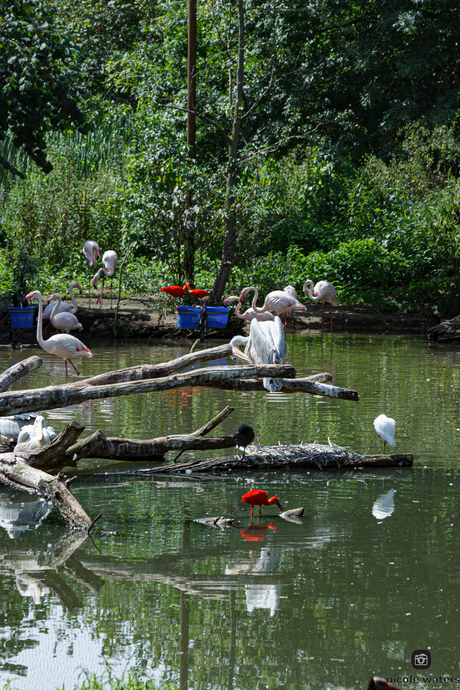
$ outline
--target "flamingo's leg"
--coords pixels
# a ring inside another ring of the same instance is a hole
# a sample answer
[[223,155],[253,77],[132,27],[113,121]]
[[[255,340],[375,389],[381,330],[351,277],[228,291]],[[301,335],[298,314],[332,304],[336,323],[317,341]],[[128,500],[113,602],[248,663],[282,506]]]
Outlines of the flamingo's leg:
[[65,365],[66,379],[67,381],[68,373],[67,364],[67,360],[63,360],[65,361]]
[[90,309],[90,305],[91,287],[91,271],[89,266],[88,268],[88,276],[89,282],[88,301],[88,306]]
[[255,506],[251,505],[251,521],[253,517],[253,507]]
[[324,302],[321,302],[322,308],[322,337],[323,339],[324,325]]
[[261,518],[262,514],[261,511],[262,505],[259,505],[259,515]]
[[331,333],[331,337],[333,334],[333,328],[332,311],[332,304],[330,303],[329,302],[330,306],[330,319]]
[[[68,360],[70,364],[71,364],[75,371],[76,371],[77,375],[80,375],[80,373],[73,363],[71,359]],[[67,365],[67,359],[66,361],[66,367]]]

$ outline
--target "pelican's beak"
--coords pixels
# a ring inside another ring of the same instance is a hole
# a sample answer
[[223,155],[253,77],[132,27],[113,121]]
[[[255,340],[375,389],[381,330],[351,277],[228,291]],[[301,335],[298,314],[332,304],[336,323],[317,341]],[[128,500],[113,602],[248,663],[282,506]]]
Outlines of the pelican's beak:
[[36,420],[36,438],[40,443],[43,439],[43,420],[39,415]]

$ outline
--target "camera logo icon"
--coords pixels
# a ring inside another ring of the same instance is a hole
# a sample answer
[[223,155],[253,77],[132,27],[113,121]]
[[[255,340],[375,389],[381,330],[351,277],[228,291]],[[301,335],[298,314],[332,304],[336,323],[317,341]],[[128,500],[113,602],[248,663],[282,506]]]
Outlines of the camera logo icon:
[[431,664],[431,652],[428,650],[416,650],[412,652],[411,659],[411,663],[414,669],[426,669],[430,668]]

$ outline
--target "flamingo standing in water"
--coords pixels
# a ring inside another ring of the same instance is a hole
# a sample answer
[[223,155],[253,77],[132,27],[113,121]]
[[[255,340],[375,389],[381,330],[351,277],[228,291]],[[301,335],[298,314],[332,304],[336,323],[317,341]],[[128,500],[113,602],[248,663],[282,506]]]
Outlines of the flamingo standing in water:
[[[254,319],[251,322],[249,336],[235,336],[230,342],[233,355],[247,364],[282,364],[287,354],[288,349],[281,319],[276,315],[274,321],[262,322],[260,323]],[[269,392],[275,392],[281,389],[282,385],[282,378],[263,378],[263,385]],[[246,346],[243,354],[239,349],[242,344]]]
[[332,306],[337,306],[337,293],[335,287],[328,281],[324,280],[317,283],[313,286],[313,280],[307,280],[304,284],[303,291],[312,301],[321,301],[322,307],[322,334],[323,336],[324,324],[324,303],[328,302],[330,306],[330,316],[331,336],[333,332],[332,310]]
[[41,348],[51,354],[55,355],[64,359],[65,363],[66,379],[68,374],[67,367],[68,360],[79,376],[79,372],[72,361],[72,358],[84,356],[89,357],[93,356],[90,350],[77,338],[69,334],[57,334],[52,336],[46,340],[43,339],[42,326],[42,318],[43,306],[42,295],[39,291],[35,291],[26,296],[28,300],[35,296],[39,299],[39,313],[37,321],[37,341]]
[[253,510],[255,505],[259,505],[259,515],[262,516],[261,509],[262,506],[269,506],[275,504],[279,507],[282,512],[284,509],[281,505],[278,498],[274,496],[268,500],[268,495],[266,491],[259,489],[253,489],[247,493],[243,496],[241,502],[247,502],[251,507],[251,519],[253,516]]
[[113,290],[113,277],[116,266],[118,262],[118,257],[115,251],[109,250],[103,254],[102,261],[104,266],[98,270],[98,272],[94,275],[92,284],[95,289],[102,274],[102,298],[97,297],[97,300],[100,305],[102,309],[102,301],[104,293],[104,285],[105,277],[111,277],[111,308],[112,310]]
[[254,291],[253,301],[251,306],[254,311],[259,314],[268,311],[272,311],[279,315],[291,309],[297,308],[305,310],[307,308],[294,297],[283,290],[272,291],[266,295],[263,306],[257,308],[258,290],[254,287],[245,287],[242,291],[239,298],[241,303],[250,291]]
[[241,319],[250,321],[254,319],[258,321],[273,321],[275,317],[271,312],[267,311],[259,313],[256,312],[250,307],[241,315],[240,310],[242,303],[239,296],[229,296],[223,303],[224,306],[227,306],[227,304],[234,301],[238,301],[238,304],[235,310],[235,316]]
[[83,330],[82,324],[78,320],[78,319],[73,313],[67,312],[58,312],[59,306],[61,302],[60,294],[56,293],[49,298],[53,301],[54,306],[50,316],[51,325],[57,330],[68,333],[72,330]]
[[91,268],[95,269],[96,261],[100,254],[99,246],[96,241],[89,240],[84,243],[83,248],[83,253],[88,262],[89,289],[88,296],[88,307],[90,307],[91,279]]

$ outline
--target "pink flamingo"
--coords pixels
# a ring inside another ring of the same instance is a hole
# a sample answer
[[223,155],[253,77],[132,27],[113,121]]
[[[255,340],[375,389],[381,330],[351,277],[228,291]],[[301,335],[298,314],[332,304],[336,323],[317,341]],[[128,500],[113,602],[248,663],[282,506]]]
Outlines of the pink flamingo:
[[273,321],[275,317],[272,313],[267,311],[260,313],[255,312],[251,307],[246,310],[243,314],[240,313],[240,309],[242,305],[242,303],[239,296],[230,296],[223,302],[224,306],[233,301],[238,301],[238,304],[235,310],[235,314],[238,318],[250,321],[254,319],[258,321]]
[[324,280],[317,283],[313,286],[313,280],[307,280],[304,284],[303,291],[312,301],[321,301],[322,307],[322,334],[323,336],[324,324],[324,303],[328,302],[330,306],[330,316],[331,336],[333,333],[332,306],[337,306],[337,293],[335,287],[328,281]]
[[263,306],[261,307],[257,307],[258,291],[256,287],[245,287],[242,291],[239,299],[242,302],[250,290],[254,291],[254,297],[251,305],[255,312],[259,314],[266,311],[273,311],[278,315],[291,309],[296,308],[305,310],[307,308],[294,297],[283,290],[272,291],[266,295]]
[[113,288],[113,276],[118,261],[118,257],[115,251],[109,250],[103,254],[102,260],[104,267],[99,269],[95,275],[92,282],[93,287],[96,288],[97,283],[101,276],[103,276],[102,289],[102,298],[97,298],[100,308],[102,308],[102,302],[104,291],[104,281],[106,276],[111,278],[111,308],[112,310]]
[[91,268],[95,269],[96,261],[100,254],[99,246],[96,241],[89,240],[84,243],[83,248],[83,253],[88,263],[89,290],[88,295],[88,307],[90,307],[91,279]]
[[75,315],[69,312],[62,312],[58,313],[58,309],[61,302],[60,294],[56,293],[49,298],[52,300],[57,300],[53,302],[54,306],[50,316],[51,325],[57,330],[68,332],[72,330],[83,330],[82,324],[80,323]]
[[84,356],[89,357],[93,356],[90,350],[77,338],[69,334],[60,334],[54,335],[46,340],[43,339],[42,328],[42,317],[43,307],[42,294],[38,291],[34,291],[27,296],[27,300],[35,296],[39,299],[39,313],[37,321],[37,341],[41,348],[50,354],[63,358],[65,362],[66,378],[68,374],[67,367],[68,360],[79,376],[79,372],[72,361],[72,358]]
[[[69,289],[72,305],[62,300],[59,305],[56,313],[68,312],[72,314],[76,314],[78,310],[78,304],[73,293],[73,288],[78,288],[81,294],[82,289],[79,283],[75,282],[72,282]],[[49,319],[55,305],[54,301],[50,301],[50,302],[45,308],[43,312],[42,319],[45,320]],[[53,296],[48,299],[52,300]]]

